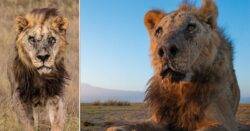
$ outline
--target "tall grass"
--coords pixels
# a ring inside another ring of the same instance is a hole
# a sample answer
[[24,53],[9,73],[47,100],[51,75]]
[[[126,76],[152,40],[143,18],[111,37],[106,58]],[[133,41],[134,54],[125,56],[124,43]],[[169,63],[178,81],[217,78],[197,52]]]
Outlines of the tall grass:
[[[79,106],[78,102],[79,98],[79,90],[78,86],[79,76],[79,55],[78,51],[79,47],[79,4],[78,0],[6,0],[0,2],[0,10],[1,14],[0,25],[1,30],[0,33],[0,70],[0,116],[0,130],[9,130],[11,131],[20,130],[20,126],[15,115],[11,109],[10,96],[10,88],[6,73],[6,68],[9,62],[8,61],[9,55],[12,55],[16,35],[15,34],[14,21],[16,16],[25,14],[25,13],[30,11],[34,8],[49,7],[54,7],[58,9],[62,14],[68,18],[69,22],[69,27],[67,33],[67,37],[69,44],[67,51],[66,66],[70,76],[70,80],[68,81],[68,85],[65,90],[65,96],[67,111],[67,123],[65,126],[65,130],[70,131],[78,130],[79,121],[79,110],[78,112]],[[40,124],[45,127],[49,126],[46,124]]]

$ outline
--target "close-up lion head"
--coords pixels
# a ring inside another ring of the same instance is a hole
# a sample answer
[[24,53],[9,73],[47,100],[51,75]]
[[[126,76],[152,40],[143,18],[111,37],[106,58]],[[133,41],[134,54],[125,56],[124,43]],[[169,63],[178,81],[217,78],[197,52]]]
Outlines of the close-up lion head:
[[148,12],[145,16],[144,22],[146,26],[150,36],[151,42],[151,50],[152,64],[157,74],[161,75],[163,77],[171,77],[173,81],[180,80],[189,80],[193,73],[210,66],[214,61],[217,50],[219,37],[216,28],[217,8],[215,4],[211,1],[204,1],[204,2],[200,9],[186,3],[183,4],[175,11],[168,13],[158,10],[152,10]]
[[17,36],[16,40],[16,44],[19,56],[21,61],[29,68],[37,70],[40,75],[48,74],[57,70],[57,67],[62,60],[64,56],[65,50],[65,46],[67,45],[66,38],[66,31],[68,24],[67,19],[59,15],[56,9],[52,8],[44,8],[42,9],[36,9],[32,11],[24,16],[18,16],[16,19]]

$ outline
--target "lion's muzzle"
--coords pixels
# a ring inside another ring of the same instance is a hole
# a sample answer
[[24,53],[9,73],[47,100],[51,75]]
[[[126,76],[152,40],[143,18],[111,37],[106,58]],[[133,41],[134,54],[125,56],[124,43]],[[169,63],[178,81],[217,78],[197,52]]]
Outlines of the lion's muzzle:
[[158,52],[158,56],[162,59],[167,59],[176,57],[176,56],[179,51],[180,50],[176,47],[177,46],[173,44],[169,44],[167,45],[163,45],[159,47]]
[[173,81],[177,81],[176,82],[183,80],[186,76],[186,75],[187,74],[176,71],[169,66],[170,65],[165,65],[162,69],[160,73],[160,76],[163,78],[169,78]]

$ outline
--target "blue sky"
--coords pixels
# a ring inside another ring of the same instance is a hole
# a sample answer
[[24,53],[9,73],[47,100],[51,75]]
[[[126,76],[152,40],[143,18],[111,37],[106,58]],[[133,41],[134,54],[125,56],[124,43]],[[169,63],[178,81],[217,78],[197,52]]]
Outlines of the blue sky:
[[[81,39],[80,52],[81,82],[105,88],[127,90],[145,90],[147,81],[152,75],[152,70],[149,57],[149,38],[143,23],[144,15],[149,9],[161,9],[168,12],[175,10],[178,7],[181,0],[81,0],[80,11],[80,29]],[[235,49],[235,58],[234,62],[239,85],[240,85],[242,96],[250,96],[250,60],[250,42],[248,42],[250,36],[248,32],[250,32],[250,0],[241,0],[241,2],[233,0],[218,0],[217,3],[219,10],[219,16],[218,21],[219,25],[225,28],[226,32],[233,41]],[[196,0],[196,4],[200,6],[200,1]]]

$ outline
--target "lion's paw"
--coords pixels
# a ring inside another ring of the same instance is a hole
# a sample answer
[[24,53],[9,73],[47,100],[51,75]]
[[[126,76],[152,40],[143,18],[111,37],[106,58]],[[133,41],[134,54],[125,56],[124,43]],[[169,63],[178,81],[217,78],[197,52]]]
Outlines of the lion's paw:
[[107,130],[105,131],[129,131],[123,126],[118,126],[116,127],[111,127],[107,128]]

